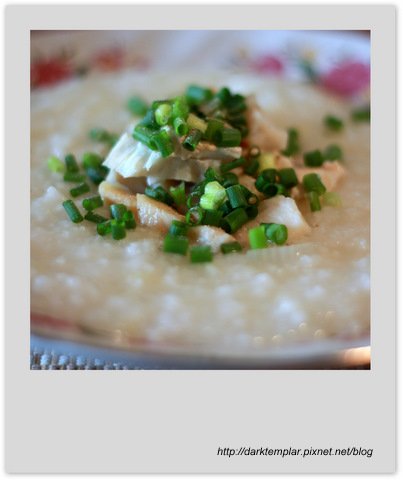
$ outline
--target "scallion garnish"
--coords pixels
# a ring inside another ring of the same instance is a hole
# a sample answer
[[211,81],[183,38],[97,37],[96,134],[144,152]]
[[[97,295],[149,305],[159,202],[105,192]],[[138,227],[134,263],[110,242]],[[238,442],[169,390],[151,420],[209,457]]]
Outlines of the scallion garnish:
[[82,205],[87,211],[90,211],[103,206],[104,203],[101,197],[99,195],[97,196],[92,197],[84,199],[83,198]]
[[180,184],[175,187],[171,186],[169,190],[170,193],[175,203],[178,207],[186,204],[186,202],[185,183],[182,181]]
[[152,134],[150,141],[162,155],[165,158],[172,154],[174,150],[174,146],[171,138],[169,134],[166,130],[162,129]]
[[190,112],[187,119],[187,123],[189,127],[189,129],[193,130],[194,129],[201,131],[203,133],[205,133],[207,129],[207,123],[202,119],[198,117],[194,114]]
[[251,249],[262,249],[267,247],[268,240],[267,239],[264,226],[258,226],[248,230],[248,234],[249,242]]
[[205,210],[204,214],[203,215],[202,224],[205,225],[215,226],[219,227],[223,216],[224,215],[223,211],[219,210]]
[[332,161],[336,160],[340,160],[343,158],[343,154],[342,149],[337,145],[334,144],[327,146],[323,153],[324,160],[328,160]]
[[366,106],[361,107],[354,109],[351,113],[351,117],[353,121],[358,122],[370,122],[370,106],[368,105]]
[[106,222],[108,219],[100,215],[95,213],[91,210],[89,210],[83,218],[94,223],[98,224]]
[[232,208],[234,209],[240,207],[244,207],[248,206],[248,203],[246,199],[242,188],[241,185],[235,185],[228,187],[225,191]]
[[101,166],[95,168],[91,167],[86,169],[86,174],[95,185],[99,185],[102,181],[104,181],[109,171],[108,167],[107,167],[103,165],[99,165]]
[[219,138],[220,133],[224,128],[225,125],[223,121],[216,119],[212,118],[207,121],[207,128],[204,134],[207,140],[211,142],[212,143],[216,143]]
[[85,182],[78,185],[78,186],[71,189],[70,190],[70,195],[73,197],[77,197],[81,195],[90,191],[90,189],[89,185]]
[[298,179],[294,169],[292,168],[284,168],[278,170],[277,173],[279,177],[280,183],[285,186],[284,187],[288,188],[292,188],[298,184]]
[[123,220],[112,219],[110,224],[111,226],[112,239],[118,240],[122,239],[126,237],[126,233],[125,224]]
[[342,120],[339,118],[335,116],[331,115],[326,115],[323,121],[324,121],[325,126],[330,130],[335,131],[340,131],[344,128],[344,124]]
[[321,206],[319,194],[315,191],[311,191],[309,192],[308,193],[308,197],[311,211],[317,211],[321,210]]
[[265,223],[261,224],[264,228],[265,234],[270,243],[274,243],[277,245],[281,245],[285,244],[288,238],[288,228],[284,224],[270,223]]
[[65,158],[66,172],[71,173],[75,173],[79,172],[79,167],[75,157],[73,154],[69,154],[65,156]]
[[127,211],[123,213],[122,220],[124,223],[126,229],[132,229],[136,228],[136,221],[133,213],[131,210],[127,210]]
[[66,172],[63,177],[64,181],[67,182],[75,183],[79,183],[83,182],[86,178],[85,175],[79,173],[73,172]]
[[140,97],[138,96],[132,96],[127,102],[127,107],[128,109],[132,114],[137,116],[141,116],[145,115],[149,107],[148,106],[147,102]]
[[208,210],[215,210],[219,208],[226,199],[227,197],[226,189],[217,181],[212,181],[205,185],[204,193],[200,199],[200,205],[203,209]]
[[123,220],[123,216],[124,214],[127,210],[126,206],[123,204],[113,204],[111,205],[110,206],[110,213],[112,218],[118,220]]
[[97,233],[101,236],[105,236],[111,232],[111,220],[106,220],[108,221],[97,224]]
[[187,237],[179,235],[173,235],[169,233],[164,237],[163,246],[163,251],[169,253],[174,253],[182,255],[186,255],[189,245],[189,241]]
[[84,168],[85,169],[94,168],[94,169],[98,168],[102,165],[103,159],[101,156],[96,153],[92,152],[87,152],[83,154],[82,160],[82,164]]
[[220,147],[226,148],[239,146],[242,140],[242,136],[240,130],[233,128],[225,128],[220,131],[216,133],[216,145]]
[[162,186],[158,186],[154,188],[150,187],[146,187],[144,193],[151,198],[171,206],[174,204],[174,200],[170,193],[168,193]]
[[299,140],[299,132],[294,128],[289,128],[288,131],[287,145],[285,149],[282,151],[283,155],[288,156],[288,157],[294,155],[300,151]]
[[187,223],[177,220],[173,220],[170,226],[169,231],[168,233],[175,236],[186,236],[188,232],[189,226]]
[[115,134],[111,133],[106,130],[102,128],[95,128],[91,130],[90,129],[89,136],[90,138],[95,141],[102,143],[108,144],[109,146],[113,146],[116,142],[118,140],[118,136]]
[[255,158],[251,157],[248,161],[247,165],[244,168],[244,172],[249,175],[254,176],[257,172],[259,168],[259,162],[258,158]]
[[189,127],[186,121],[181,117],[176,117],[173,123],[173,126],[176,134],[180,137],[187,135],[189,131]]
[[202,132],[199,130],[195,129],[191,129],[186,137],[182,143],[183,147],[190,151],[194,151],[201,140],[202,138]]
[[223,218],[221,224],[224,229],[230,233],[234,233],[236,231],[249,220],[249,218],[244,208],[240,207],[233,210]]
[[168,103],[161,103],[163,104],[159,105],[155,111],[155,119],[158,125],[163,126],[167,125],[169,122],[172,116],[172,108],[170,104]]
[[211,100],[213,96],[213,92],[209,89],[205,88],[195,85],[190,85],[186,91],[186,98],[187,102],[191,105],[199,105],[207,101]]
[[47,165],[49,170],[56,173],[60,173],[64,172],[65,168],[65,166],[61,160],[56,156],[55,155],[51,155],[48,159],[47,161]]
[[240,243],[235,241],[234,242],[230,242],[222,244],[221,243],[220,249],[223,254],[228,254],[234,252],[238,252],[242,251],[242,247]]
[[147,126],[140,124],[138,124],[134,129],[132,134],[133,138],[134,138],[144,144],[149,148],[152,150],[157,150],[157,146],[156,146],[154,142],[153,144],[152,137],[155,132],[156,131],[152,129]]
[[69,199],[69,200],[64,201],[63,204],[62,204],[68,216],[73,223],[78,223],[82,222],[84,218],[83,217],[77,207],[73,201]]
[[226,173],[236,168],[244,165],[246,161],[247,160],[243,157],[239,157],[239,158],[234,160],[230,162],[224,163],[220,166],[220,169],[221,173]]
[[185,219],[187,224],[191,226],[196,226],[201,224],[203,219],[204,213],[203,209],[200,206],[196,206],[191,208],[186,212]]
[[321,151],[319,150],[313,150],[315,151],[306,152],[303,157],[304,159],[304,164],[309,167],[321,167],[324,161],[325,160]]
[[307,192],[315,192],[319,195],[321,195],[326,192],[326,188],[323,184],[318,174],[314,173],[310,173],[303,176],[303,182],[302,182],[304,187]]
[[237,175],[235,173],[231,172],[226,172],[222,177],[222,186],[226,188],[234,185],[239,184],[239,180]]
[[183,118],[181,119],[186,120],[189,113],[189,107],[186,100],[184,96],[179,96],[174,99],[172,106],[172,114],[174,119],[179,118]]
[[193,246],[190,250],[190,257],[191,263],[200,263],[211,262],[213,259],[213,254],[210,246],[198,245],[197,246]]

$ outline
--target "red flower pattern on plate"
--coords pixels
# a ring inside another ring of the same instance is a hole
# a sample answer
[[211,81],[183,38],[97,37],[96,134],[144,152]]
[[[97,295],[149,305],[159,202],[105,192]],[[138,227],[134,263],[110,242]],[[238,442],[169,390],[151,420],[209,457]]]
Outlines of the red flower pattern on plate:
[[370,65],[355,61],[346,61],[341,63],[320,77],[319,84],[327,90],[340,95],[349,96],[359,93],[369,85],[370,81]]
[[274,55],[270,54],[265,55],[260,57],[252,63],[252,69],[260,73],[264,73],[279,74],[283,73],[284,69],[284,65],[282,60],[278,57]]
[[38,60],[31,65],[31,87],[50,86],[73,76],[74,72],[68,60],[56,56],[55,58]]

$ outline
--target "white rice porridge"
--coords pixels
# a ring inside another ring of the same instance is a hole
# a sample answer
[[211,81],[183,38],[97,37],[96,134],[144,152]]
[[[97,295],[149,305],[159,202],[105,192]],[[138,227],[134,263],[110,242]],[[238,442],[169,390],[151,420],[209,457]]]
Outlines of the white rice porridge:
[[[211,349],[265,350],[308,342],[320,342],[327,338],[358,339],[368,334],[370,322],[370,175],[369,124],[353,124],[349,118],[351,107],[306,85],[286,84],[272,80],[239,75],[223,78],[213,74],[204,80],[188,72],[173,79],[156,76],[152,78],[124,71],[117,75],[91,76],[52,88],[33,92],[31,99],[31,311],[36,314],[71,322],[88,330],[123,334],[135,340],[185,346],[207,345]],[[101,126],[119,134],[133,118],[123,106],[130,95],[137,93],[149,100],[179,94],[191,81],[218,87],[224,85],[243,94],[254,93],[260,105],[269,111],[276,125],[298,128],[304,150],[323,148],[332,143],[338,143],[343,149],[347,176],[337,189],[342,199],[342,207],[325,207],[319,212],[304,211],[304,216],[313,228],[310,236],[293,245],[263,249],[228,255],[217,254],[210,264],[191,264],[187,258],[161,252],[162,235],[139,225],[121,241],[97,235],[95,225],[88,222],[72,224],[61,205],[72,186],[47,169],[46,160],[52,153],[62,158],[71,151],[79,158],[86,151],[102,152],[102,148],[88,139],[88,131],[95,126]],[[327,113],[345,119],[346,127],[342,133],[328,133],[321,122]]]

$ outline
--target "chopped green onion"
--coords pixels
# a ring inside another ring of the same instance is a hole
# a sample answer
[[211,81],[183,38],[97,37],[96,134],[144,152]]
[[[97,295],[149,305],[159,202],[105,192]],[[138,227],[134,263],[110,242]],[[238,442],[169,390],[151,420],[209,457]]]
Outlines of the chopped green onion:
[[112,228],[111,225],[111,220],[108,220],[108,221],[101,223],[97,224],[97,232],[99,235],[104,236],[110,233]]
[[264,223],[260,225],[264,227],[266,238],[272,243],[279,245],[285,244],[288,238],[288,229],[285,225],[281,224],[273,223]]
[[76,197],[81,195],[90,191],[90,188],[88,184],[84,182],[79,185],[78,186],[71,189],[70,190],[70,194],[72,197]]
[[92,197],[84,199],[83,198],[82,205],[87,211],[90,211],[103,206],[104,203],[101,197],[99,195],[97,196]]
[[207,140],[213,143],[216,143],[217,139],[218,138],[219,138],[220,133],[224,128],[225,125],[223,121],[216,119],[212,118],[214,119],[209,119],[207,123],[207,128],[205,132],[205,136]]
[[226,128],[216,133],[216,140],[215,144],[220,147],[226,148],[239,146],[241,142],[242,138],[241,133],[238,129],[230,128]]
[[240,243],[235,241],[234,242],[230,242],[222,244],[221,243],[220,249],[223,254],[228,254],[234,252],[238,252],[242,251],[242,247]]
[[187,88],[186,95],[186,99],[189,104],[194,105],[199,105],[207,101],[212,99],[214,93],[209,89],[205,88],[195,85],[191,85]]
[[171,118],[172,114],[172,108],[170,104],[166,103],[161,103],[163,104],[159,105],[155,111],[155,118],[158,125],[163,126],[167,125],[169,122]]
[[72,200],[66,200],[62,204],[66,212],[70,219],[73,223],[79,223],[83,221],[83,217],[75,204]]
[[258,226],[248,230],[248,234],[249,242],[251,249],[262,249],[267,247],[267,243],[268,243],[266,235],[264,226]]
[[221,173],[226,173],[230,171],[231,170],[244,165],[246,161],[247,160],[243,157],[239,157],[239,158],[227,163],[222,163],[220,169]]
[[326,188],[323,184],[321,180],[319,175],[315,173],[310,173],[312,174],[306,174],[303,178],[303,182],[302,182],[304,187],[307,192],[315,192],[319,195],[321,195],[326,192]]
[[133,213],[131,210],[127,210],[127,211],[123,213],[122,220],[124,223],[126,229],[132,229],[136,228],[136,221]]
[[244,172],[249,175],[253,175],[252,176],[256,174],[259,168],[259,162],[258,158],[251,158],[248,162],[248,163],[244,168]]
[[207,129],[207,123],[202,119],[198,117],[194,114],[190,112],[187,119],[187,123],[190,129],[194,129],[199,130],[203,133],[205,133]]
[[100,128],[95,128],[89,131],[89,137],[93,140],[101,143],[105,143],[111,146],[113,146],[116,142],[118,140],[118,136],[115,134],[111,133],[104,129]]
[[179,206],[184,205],[186,202],[185,183],[182,181],[179,185],[175,187],[171,186],[169,190],[170,193],[176,205]]
[[175,236],[186,236],[188,232],[189,226],[187,223],[177,220],[173,220],[170,226],[169,231],[168,233]]
[[270,168],[262,171],[257,178],[255,182],[255,186],[257,190],[263,192],[267,185],[270,184],[274,184],[277,180],[277,170],[272,168]]
[[66,172],[71,173],[75,173],[79,172],[79,168],[78,164],[74,155],[70,154],[67,154],[65,158]]
[[122,239],[126,237],[126,233],[125,224],[123,220],[112,219],[111,222],[111,228],[112,238],[116,240],[118,240]]
[[166,204],[170,206],[174,205],[174,200],[170,193],[167,192],[163,187],[159,186],[158,186],[154,188],[150,187],[146,187],[145,190],[145,195],[149,196],[149,197]]
[[325,192],[322,197],[323,205],[335,207],[338,207],[342,205],[342,202],[340,196],[337,192]]
[[47,161],[47,165],[50,171],[57,173],[61,173],[65,171],[65,166],[61,160],[56,156],[55,155],[51,155],[48,159]]
[[262,187],[262,193],[264,193],[266,197],[271,198],[277,195],[283,194],[285,190],[285,186],[284,188],[281,184],[277,184],[267,183]]
[[344,128],[344,124],[342,120],[339,118],[332,115],[326,115],[324,119],[324,123],[327,128],[334,131],[340,131]]
[[289,128],[288,131],[287,145],[285,149],[282,151],[283,155],[288,156],[288,157],[294,155],[300,151],[299,138],[299,131],[294,128]]
[[236,231],[249,220],[249,218],[244,208],[240,207],[235,209],[225,216],[222,223],[224,230],[231,232],[229,233],[233,233]]
[[86,179],[85,175],[79,173],[73,172],[66,172],[63,178],[65,182],[77,183],[81,183],[82,182]]
[[127,210],[126,206],[123,204],[112,204],[110,207],[110,211],[112,218],[118,220],[122,220],[124,214]]
[[298,183],[298,179],[294,169],[292,168],[284,168],[277,171],[280,181],[280,183],[286,187],[287,188],[291,188],[297,185]]
[[220,183],[222,182],[222,178],[220,174],[213,168],[212,167],[208,167],[204,174],[205,179],[208,181],[217,181]]
[[224,174],[222,178],[222,184],[225,188],[229,187],[233,185],[239,184],[239,180],[237,175],[236,174],[232,172],[227,172],[229,173]]
[[144,116],[137,126],[141,127],[145,127],[149,129],[154,131],[159,128],[155,118],[154,110],[153,108],[149,108]]
[[310,206],[311,211],[317,211],[321,210],[321,205],[319,195],[316,191],[310,191],[308,194],[308,195]]
[[190,151],[194,151],[202,138],[202,133],[201,131],[196,129],[191,129],[188,134],[182,143],[183,147]]
[[106,177],[109,171],[109,170],[106,166],[102,165],[100,167],[96,168],[91,168],[93,167],[86,169],[86,171],[87,175],[90,179],[95,185],[99,185]]
[[224,217],[232,211],[232,208],[230,203],[227,199],[221,206],[219,210],[223,213]]
[[248,205],[245,209],[247,215],[249,219],[253,219],[256,218],[259,212],[257,204],[251,204],[253,205]]
[[228,87],[223,87],[216,93],[217,99],[218,97],[220,101],[225,107],[232,95]]
[[136,96],[132,96],[127,102],[127,107],[128,109],[132,114],[137,116],[141,116],[145,115],[148,109],[148,105],[147,102],[140,97]]
[[92,210],[88,211],[84,217],[83,218],[94,223],[98,224],[106,222],[108,219],[100,215],[95,213]]
[[323,153],[324,160],[328,160],[332,161],[336,160],[340,160],[343,158],[343,154],[342,149],[337,145],[334,144],[327,146]]
[[82,158],[82,162],[84,169],[93,168],[98,168],[102,165],[103,159],[101,156],[96,153],[92,152],[88,152],[84,153]]
[[361,107],[354,109],[351,113],[351,117],[353,121],[358,122],[370,122],[370,106],[368,105],[366,106]]
[[169,233],[164,237],[163,246],[163,251],[167,253],[173,253],[182,255],[186,255],[189,245],[189,241],[186,237],[178,235],[173,235]]
[[255,146],[251,146],[248,151],[248,158],[256,158],[260,156],[261,155],[261,151],[259,147],[254,145]]
[[206,184],[204,191],[204,193],[200,199],[200,205],[203,209],[208,210],[214,210],[218,209],[227,198],[227,194],[226,190],[218,181],[213,181]]
[[187,135],[188,131],[189,131],[189,127],[186,121],[181,117],[176,117],[173,123],[173,126],[176,134],[181,137]]
[[304,164],[309,167],[321,167],[324,161],[325,160],[321,151],[319,150],[313,150],[315,151],[306,152],[303,157],[304,157]]
[[132,134],[133,138],[139,141],[144,144],[149,148],[152,150],[157,150],[157,146],[153,143],[152,138],[155,132],[156,131],[152,129],[147,126],[140,124],[138,124],[134,129]]
[[156,147],[163,157],[165,158],[172,154],[174,150],[174,146],[171,138],[167,131],[162,129],[162,130],[156,132],[152,135],[150,140],[152,144]]
[[224,213],[220,210],[206,210],[203,215],[202,224],[205,225],[215,226],[219,227]]
[[230,97],[227,101],[225,105],[230,115],[234,115],[245,111],[247,107],[245,101],[245,97],[239,94],[235,94]]
[[228,187],[225,191],[233,209],[240,207],[244,207],[248,206],[248,203],[244,195],[241,185],[235,185]]
[[202,193],[198,191],[194,191],[190,193],[191,194],[187,197],[186,204],[186,205],[188,208],[189,209],[195,206],[199,205],[202,194]]
[[200,263],[211,262],[213,259],[213,254],[210,246],[199,245],[197,246],[193,246],[190,251],[190,257],[191,263]]
[[186,100],[183,96],[178,96],[180,97],[176,97],[173,103],[172,108],[172,114],[175,119],[180,117],[181,118],[185,120],[187,117],[189,113],[189,107]]
[[185,219],[187,224],[192,226],[196,226],[201,224],[203,219],[204,213],[202,208],[198,206],[196,206],[191,208],[186,212]]

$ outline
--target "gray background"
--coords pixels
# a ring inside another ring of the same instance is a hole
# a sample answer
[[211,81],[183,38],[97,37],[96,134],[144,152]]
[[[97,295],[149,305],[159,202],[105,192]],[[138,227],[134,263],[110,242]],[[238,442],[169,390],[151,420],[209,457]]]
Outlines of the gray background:
[[[391,179],[395,174],[395,7],[302,7],[167,7],[143,7],[46,7],[6,7],[5,101],[6,175],[5,259],[6,275],[6,376],[6,467],[8,472],[90,472],[94,473],[169,472],[393,472],[395,465],[395,192]],[[197,371],[138,371],[38,372],[29,370],[29,39],[30,29],[148,29],[370,29],[372,45],[372,139],[371,143],[372,195],[371,213],[372,231],[372,367],[370,371]],[[279,457],[225,457],[216,455],[218,447],[250,446],[335,448],[360,447],[375,449],[372,457]]]

